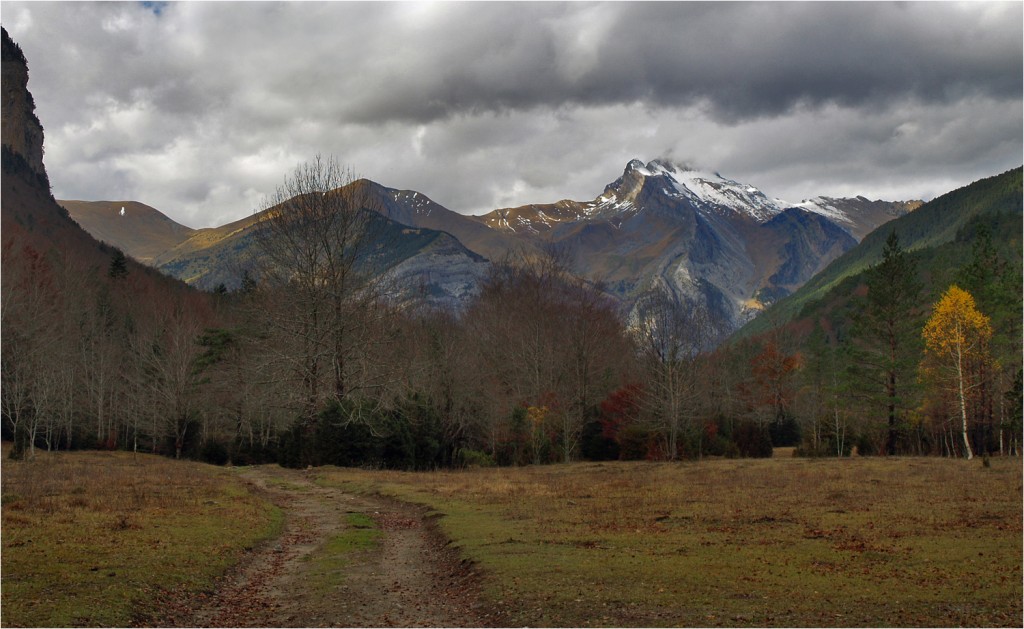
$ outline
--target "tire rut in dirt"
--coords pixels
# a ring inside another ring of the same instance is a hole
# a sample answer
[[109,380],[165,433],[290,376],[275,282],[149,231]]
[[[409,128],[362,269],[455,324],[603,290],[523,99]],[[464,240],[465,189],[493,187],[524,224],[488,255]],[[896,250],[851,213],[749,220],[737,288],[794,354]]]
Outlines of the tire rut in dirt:
[[[279,468],[263,467],[246,469],[243,476],[285,512],[285,527],[279,538],[254,551],[196,612],[191,624],[210,627],[237,626],[319,627],[324,626],[423,626],[452,627],[485,625],[477,603],[475,575],[446,546],[418,508],[393,501],[352,495],[315,485],[307,473]],[[379,548],[346,553],[343,578],[327,590],[309,587],[310,568],[331,538],[345,531],[347,513],[362,513],[372,518],[382,533]]]

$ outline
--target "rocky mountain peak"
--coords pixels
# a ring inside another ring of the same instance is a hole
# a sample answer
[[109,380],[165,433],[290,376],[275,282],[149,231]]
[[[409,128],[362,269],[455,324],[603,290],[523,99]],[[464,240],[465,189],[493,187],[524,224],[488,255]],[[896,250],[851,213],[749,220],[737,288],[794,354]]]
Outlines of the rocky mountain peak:
[[683,204],[697,211],[751,218],[758,222],[767,221],[788,207],[785,202],[769,198],[754,186],[737,182],[723,177],[719,173],[709,171],[685,164],[677,164],[661,157],[644,164],[640,159],[633,159],[627,164],[622,176],[606,187],[604,193],[594,202],[604,213],[613,208],[619,210],[639,210],[638,197],[642,194],[649,202],[656,196],[667,203],[657,201],[657,205]]
[[639,159],[634,158],[628,162],[624,170],[624,175],[625,175],[634,170],[640,169],[644,169],[645,165],[643,161]]

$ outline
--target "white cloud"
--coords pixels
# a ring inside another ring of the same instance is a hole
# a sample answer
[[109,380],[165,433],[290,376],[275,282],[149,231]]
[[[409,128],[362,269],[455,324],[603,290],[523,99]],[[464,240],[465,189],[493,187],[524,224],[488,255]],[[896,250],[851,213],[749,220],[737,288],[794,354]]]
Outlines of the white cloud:
[[950,4],[708,3],[170,3],[157,13],[137,3],[5,3],[5,26],[29,58],[31,89],[46,131],[46,164],[58,198],[138,199],[193,227],[221,224],[251,213],[294,166],[318,153],[335,155],[358,173],[389,186],[419,190],[456,211],[475,214],[500,206],[596,197],[632,157],[694,162],[792,201],[819,194],[896,198],[929,197],[1017,165],[1021,162],[1022,5],[1018,2]]

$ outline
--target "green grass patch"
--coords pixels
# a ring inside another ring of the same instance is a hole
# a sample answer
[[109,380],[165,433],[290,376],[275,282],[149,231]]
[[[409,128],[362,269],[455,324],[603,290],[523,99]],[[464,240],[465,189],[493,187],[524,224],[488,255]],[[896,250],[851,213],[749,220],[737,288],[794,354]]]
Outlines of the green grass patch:
[[312,591],[323,595],[332,591],[344,581],[347,575],[346,568],[351,562],[353,553],[375,549],[380,545],[381,532],[372,518],[362,513],[350,512],[345,515],[346,526],[342,532],[329,540],[309,558],[310,565],[306,578],[307,587]]
[[272,478],[267,480],[268,484],[285,491],[299,493],[306,493],[310,491],[309,487],[304,485],[285,480],[280,478]]
[[329,540],[324,549],[324,555],[343,557],[346,553],[376,548],[380,543],[381,532],[374,521],[367,514],[352,512],[346,514],[346,527],[345,531]]
[[833,460],[718,460],[677,463],[602,463],[421,473],[379,472],[322,468],[320,483],[370,490],[427,506],[442,515],[439,525],[466,556],[485,569],[484,594],[495,608],[504,610],[503,625],[598,626],[1019,626],[1022,612],[1022,479],[1019,459],[993,459],[991,469],[972,460],[880,458]]
[[284,518],[277,508],[252,494],[229,470],[191,462],[127,453],[78,452],[43,456],[32,462],[3,461],[2,623],[7,626],[128,626],[140,618],[159,617],[161,600],[168,591],[185,596],[212,588],[216,578],[237,561],[244,550],[280,532]]

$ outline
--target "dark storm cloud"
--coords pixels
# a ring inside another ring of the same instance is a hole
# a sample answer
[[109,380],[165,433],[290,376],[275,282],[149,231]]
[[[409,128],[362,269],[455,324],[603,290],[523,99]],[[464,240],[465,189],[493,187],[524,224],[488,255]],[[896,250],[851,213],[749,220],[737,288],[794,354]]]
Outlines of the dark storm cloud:
[[1019,98],[1022,88],[1021,3],[1008,4],[988,13],[982,8],[943,3],[721,3],[713,7],[694,3],[625,3],[529,7],[490,4],[452,6],[446,21],[452,32],[443,29],[414,32],[396,47],[398,56],[420,50],[426,61],[416,62],[418,79],[411,82],[383,67],[376,88],[353,103],[348,115],[363,121],[399,118],[422,122],[464,111],[566,105],[600,105],[641,100],[662,106],[705,103],[711,115],[723,121],[782,114],[799,104],[814,105],[832,102],[846,106],[881,105],[906,96],[944,102],[978,94],[999,98]]
[[[650,98],[664,105],[683,99],[707,98],[714,112],[724,117],[778,115],[799,104],[817,105],[830,102],[853,107],[911,97],[932,101],[951,101],[966,95],[983,94],[998,98],[1020,98],[1022,43],[1019,29],[1010,26],[1021,19],[1021,5],[1007,6],[1008,13],[997,20],[953,4],[825,3],[726,3],[722,8],[690,17],[685,6],[643,5],[630,11],[623,35],[609,38],[600,61],[619,82],[642,76],[633,89],[640,91],[646,83],[652,86]],[[628,43],[645,37],[653,44],[635,47]],[[634,55],[641,58],[624,66]]]
[[426,3],[219,3],[27,3],[3,1],[3,23],[28,56],[31,88],[46,131],[46,163],[58,198],[137,198],[194,227],[222,224],[256,209],[289,170],[318,153],[333,154],[357,172],[388,186],[418,190],[463,213],[564,198],[593,199],[634,156],[646,160],[662,155],[698,164],[791,200],[819,194],[905,198],[932,195],[1019,164],[1021,159],[1022,3]]

